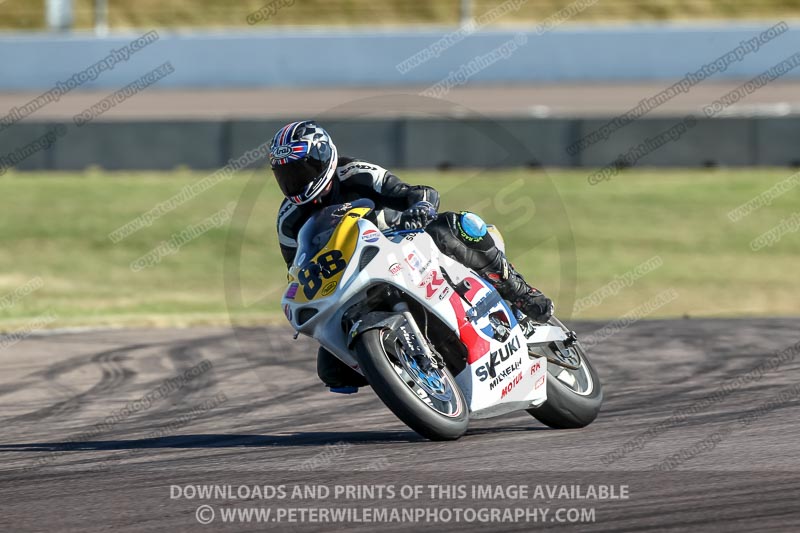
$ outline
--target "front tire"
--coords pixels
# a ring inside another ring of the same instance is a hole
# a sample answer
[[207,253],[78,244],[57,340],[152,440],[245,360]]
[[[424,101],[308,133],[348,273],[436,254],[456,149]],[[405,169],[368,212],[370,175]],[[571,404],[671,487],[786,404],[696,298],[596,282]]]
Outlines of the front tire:
[[449,371],[445,369],[438,370],[440,383],[446,391],[445,397],[449,396],[450,402],[438,402],[420,386],[402,363],[401,358],[406,357],[400,343],[391,329],[368,329],[355,340],[355,347],[361,369],[375,392],[385,405],[403,422],[410,428],[425,438],[436,441],[457,439],[465,433],[469,422],[469,414],[467,405],[463,395]]

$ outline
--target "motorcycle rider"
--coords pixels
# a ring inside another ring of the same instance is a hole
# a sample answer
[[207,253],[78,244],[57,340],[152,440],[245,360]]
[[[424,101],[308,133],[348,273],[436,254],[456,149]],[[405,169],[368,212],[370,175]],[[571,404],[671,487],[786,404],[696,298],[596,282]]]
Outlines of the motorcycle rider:
[[[376,204],[369,218],[382,230],[393,227],[409,229],[425,228],[441,252],[471,268],[492,284],[504,298],[510,301],[524,313],[537,322],[547,322],[553,311],[553,303],[538,290],[528,285],[496,246],[483,221],[476,214],[467,212],[446,212],[435,214],[439,206],[439,194],[434,188],[420,185],[408,185],[383,167],[360,160],[339,156],[329,134],[314,122],[306,120],[289,123],[278,130],[270,144],[270,160],[272,171],[285,198],[279,209],[277,223],[280,248],[287,267],[292,265],[297,248],[298,232],[306,220],[324,206],[368,198]],[[320,346],[317,359],[317,369],[320,379],[334,392],[350,393],[367,384],[365,379]]]

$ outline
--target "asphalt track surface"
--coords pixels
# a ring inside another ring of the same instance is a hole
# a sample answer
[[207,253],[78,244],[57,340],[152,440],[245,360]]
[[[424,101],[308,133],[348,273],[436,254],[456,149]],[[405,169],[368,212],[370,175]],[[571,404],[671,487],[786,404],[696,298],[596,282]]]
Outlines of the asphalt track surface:
[[[343,88],[282,88],[219,90],[169,90],[149,89],[103,113],[102,120],[204,120],[304,117],[328,118],[377,117],[439,115],[444,108],[454,115],[476,113],[490,116],[541,117],[611,117],[637,107],[643,99],[655,96],[670,86],[672,82],[616,84],[538,84],[472,85],[454,88],[442,97],[451,104],[444,105],[437,99],[425,97],[410,101],[409,96],[419,95],[427,87]],[[774,81],[725,111],[734,116],[800,114],[800,81]],[[702,83],[651,110],[648,116],[682,116],[688,114],[702,115],[703,107],[735,89],[746,80]],[[74,91],[36,111],[27,121],[68,120],[108,96],[113,91]],[[40,92],[0,93],[0,111],[23,105],[39,96]]]
[[[606,402],[599,418],[586,429],[565,431],[547,429],[525,413],[472,422],[469,432],[457,442],[426,442],[400,424],[368,388],[346,398],[328,393],[316,380],[313,340],[292,340],[288,328],[198,328],[167,330],[108,330],[56,333],[29,337],[0,351],[0,531],[192,531],[196,530],[393,531],[426,528],[447,531],[483,530],[678,531],[800,531],[800,443],[798,387],[800,319],[642,321],[613,332],[589,350],[605,385]],[[221,510],[251,507],[288,511],[289,507],[392,508],[549,508],[545,522],[483,523],[275,523],[221,523]],[[307,486],[388,485],[396,487],[395,497],[343,493],[337,498],[259,499],[185,498],[186,485],[229,485],[235,496],[242,486]],[[398,497],[403,487],[475,484],[528,485],[528,499],[506,494],[493,501],[486,496],[448,499],[445,493]],[[584,500],[533,495],[535,485],[579,484],[587,495],[591,485],[627,486],[628,499]],[[596,508],[594,523],[552,522],[558,508]],[[196,518],[199,505],[210,505],[216,516],[212,525],[200,525]],[[680,458],[669,473],[651,469],[675,453]],[[582,336],[597,332],[602,323],[572,323]],[[682,408],[687,414],[656,432],[652,431]],[[639,437],[640,448],[623,447]],[[140,400],[155,390],[146,406]]]

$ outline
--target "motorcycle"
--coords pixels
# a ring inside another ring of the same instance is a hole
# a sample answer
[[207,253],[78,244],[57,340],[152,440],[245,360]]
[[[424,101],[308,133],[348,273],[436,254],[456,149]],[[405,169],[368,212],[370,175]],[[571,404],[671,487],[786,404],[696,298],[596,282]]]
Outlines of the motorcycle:
[[[465,433],[470,419],[488,418],[523,410],[551,428],[580,428],[595,420],[603,400],[602,384],[575,334],[554,317],[547,323],[535,323],[503,299],[496,289],[472,270],[441,253],[425,230],[380,230],[366,218],[375,205],[367,199],[326,207],[310,218],[299,231],[297,255],[288,273],[289,283],[281,302],[285,315],[297,333],[311,336],[343,362],[365,377],[383,403],[412,430],[431,440],[456,440]],[[493,226],[489,228],[498,247],[504,249],[502,237]]]

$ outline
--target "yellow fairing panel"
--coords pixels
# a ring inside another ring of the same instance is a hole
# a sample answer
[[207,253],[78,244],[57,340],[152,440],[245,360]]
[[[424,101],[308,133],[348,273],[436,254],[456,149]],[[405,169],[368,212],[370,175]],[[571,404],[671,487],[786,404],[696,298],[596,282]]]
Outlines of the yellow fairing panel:
[[[344,215],[325,246],[300,270],[293,268],[290,274],[290,280],[295,279],[299,286],[296,290],[293,300],[298,303],[304,303],[329,296],[335,291],[352,256],[358,243],[358,233],[357,222],[371,210],[368,208],[353,208]],[[292,290],[291,284],[286,297]]]

